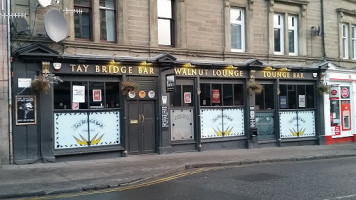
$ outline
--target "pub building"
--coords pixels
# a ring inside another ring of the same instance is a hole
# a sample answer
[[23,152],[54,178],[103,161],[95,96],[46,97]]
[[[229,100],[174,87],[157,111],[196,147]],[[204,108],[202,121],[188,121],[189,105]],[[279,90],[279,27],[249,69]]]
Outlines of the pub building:
[[[13,54],[12,71],[13,76],[14,122],[13,132],[14,162],[20,164],[38,162],[56,162],[68,159],[90,158],[90,156],[100,157],[125,156],[134,154],[163,153],[212,150],[217,149],[251,148],[255,147],[315,144],[319,143],[319,95],[316,91],[322,68],[317,64],[306,67],[267,65],[253,58],[242,63],[214,62],[202,62],[179,60],[170,54],[162,54],[148,58],[63,55],[41,44],[35,44],[18,50]],[[46,77],[42,81],[50,84],[50,88],[33,93],[31,85],[41,77]],[[258,93],[254,88],[262,89]]]
[[324,103],[325,135],[325,144],[332,144],[343,143],[356,142],[355,124],[356,117],[352,117],[355,115],[355,92],[356,74],[353,69],[348,69],[343,67],[337,66],[331,62],[328,63],[328,68],[323,78],[324,84],[330,87],[329,92],[324,94],[325,104]]

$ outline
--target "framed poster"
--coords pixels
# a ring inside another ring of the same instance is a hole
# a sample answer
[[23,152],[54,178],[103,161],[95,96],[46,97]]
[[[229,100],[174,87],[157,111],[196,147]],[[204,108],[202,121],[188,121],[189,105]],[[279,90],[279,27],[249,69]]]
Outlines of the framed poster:
[[93,102],[101,102],[102,100],[102,94],[100,89],[93,89]]
[[173,92],[175,88],[175,75],[173,74],[169,74],[171,75],[166,75],[166,92]]
[[191,102],[191,92],[184,92],[184,103],[186,104],[190,104]]
[[16,125],[25,125],[36,124],[37,122],[37,113],[36,100],[36,96],[32,95],[22,95],[20,96],[15,96],[15,109]]

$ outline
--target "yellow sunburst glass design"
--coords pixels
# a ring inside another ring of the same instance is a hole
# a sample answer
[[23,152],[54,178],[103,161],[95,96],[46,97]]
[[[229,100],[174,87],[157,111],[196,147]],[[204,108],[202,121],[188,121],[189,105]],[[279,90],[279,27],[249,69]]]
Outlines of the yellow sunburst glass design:
[[226,136],[231,134],[233,127],[229,128],[229,127],[224,131],[223,131],[218,128],[217,129],[216,131],[213,127],[213,129],[216,135],[221,136]]
[[306,128],[303,129],[303,127],[299,132],[294,130],[295,129],[290,130],[292,129],[289,129],[293,136],[299,136],[304,135]]
[[[77,137],[73,136],[77,142],[78,144],[83,145],[83,146],[88,145],[88,141],[82,136],[80,134],[80,136],[82,140],[78,139]],[[104,134],[97,139],[96,138],[98,134],[96,134],[92,139],[90,142],[91,145],[98,144],[101,140],[104,135]]]

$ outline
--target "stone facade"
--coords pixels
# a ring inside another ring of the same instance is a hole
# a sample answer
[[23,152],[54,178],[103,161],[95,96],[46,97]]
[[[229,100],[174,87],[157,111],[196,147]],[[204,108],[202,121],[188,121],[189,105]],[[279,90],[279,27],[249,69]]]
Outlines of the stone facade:
[[[291,64],[306,65],[320,60],[322,56],[322,38],[314,35],[310,27],[321,25],[320,1],[299,0],[293,2],[281,0],[207,0],[176,0],[174,5],[175,41],[175,47],[163,47],[158,45],[157,32],[157,0],[146,1],[132,0],[123,0],[116,5],[117,39],[115,43],[100,43],[100,32],[96,26],[99,22],[98,2],[93,1],[93,34],[92,41],[81,41],[74,39],[73,13],[65,14],[69,28],[68,38],[60,44],[52,44],[52,48],[56,48],[66,54],[78,55],[83,54],[142,57],[150,57],[162,53],[169,53],[180,59],[215,61],[233,61],[238,62],[253,58],[269,63],[283,63],[287,62]],[[274,56],[273,51],[273,13],[280,13],[297,15],[299,20],[299,51],[297,56]],[[230,41],[230,23],[229,10],[234,7],[243,8],[246,13],[246,51],[241,53],[231,52]],[[44,8],[38,7],[30,0],[28,4],[29,13],[37,13],[37,15],[30,15],[29,24],[36,24],[32,32],[32,37],[41,40],[46,43],[50,41],[45,36],[42,22],[45,11],[53,7]],[[24,11],[24,6],[19,7],[18,1],[12,1],[13,11]],[[73,8],[73,2],[64,0],[62,7]]]
[[[9,89],[8,85],[9,81],[8,65],[7,44],[7,18],[0,18],[0,75],[0,163],[7,164],[9,163],[9,105],[8,101],[9,93],[8,94]],[[7,1],[2,1],[5,2]]]
[[[356,6],[356,1],[352,0],[341,0],[339,1],[324,1],[325,33],[325,42],[326,56],[328,61],[331,61],[337,65],[348,68],[352,68],[356,67],[356,62],[355,58],[352,58],[352,51],[351,37],[352,33],[351,30],[351,26],[356,26],[356,14],[354,9]],[[349,25],[349,58],[343,58],[342,35],[342,24],[344,23]]]

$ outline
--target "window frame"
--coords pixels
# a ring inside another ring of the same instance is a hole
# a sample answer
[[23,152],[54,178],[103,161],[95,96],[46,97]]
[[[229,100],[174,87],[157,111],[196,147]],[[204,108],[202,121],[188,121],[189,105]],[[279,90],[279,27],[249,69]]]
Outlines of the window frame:
[[352,60],[356,60],[356,26],[354,23],[351,27],[351,40],[352,56]]
[[[83,10],[88,9],[89,19],[89,38],[79,37],[77,37],[75,29],[75,23],[74,24],[74,37],[76,40],[80,40],[91,41],[93,40],[93,6],[92,1],[89,1],[89,6],[82,5],[76,4],[75,5],[75,1],[73,1],[74,5],[74,9],[78,9]],[[81,16],[83,15],[78,13],[74,13],[74,18],[73,16],[74,23],[75,21],[75,17],[76,15]],[[82,29],[82,25],[80,28]]]
[[[299,41],[298,34],[298,16],[294,15],[288,15],[288,44],[289,42],[288,51],[289,55],[294,55],[294,56],[298,55],[298,39]],[[293,37],[294,39],[293,45],[294,47],[294,52],[291,53],[290,50],[291,41],[289,39],[289,31],[294,31]],[[290,23],[290,18],[293,21],[291,22]]]
[[[174,0],[157,0],[157,42],[159,46],[169,46],[174,47],[175,45],[175,18],[174,20],[175,13],[174,4]],[[164,44],[160,43],[160,39],[162,36],[160,37],[160,33],[159,22],[162,21],[169,21],[170,27],[170,44]],[[170,2],[171,8],[170,6],[171,14],[170,12],[171,17],[164,17],[159,15],[159,1],[170,1],[171,3]]]
[[[277,55],[284,55],[284,46],[285,42],[284,29],[285,31],[284,24],[284,14],[280,13],[274,13],[273,16],[273,28],[274,38],[274,48],[273,46],[274,54]],[[279,29],[279,37],[280,51],[276,51],[276,33],[275,35],[276,29]],[[276,22],[277,19],[277,24]]]
[[345,59],[349,59],[350,52],[349,51],[349,41],[350,37],[349,36],[349,24],[345,23],[342,23],[341,28],[342,34],[341,32],[342,48],[342,58]]
[[[230,9],[230,28],[231,46],[231,52],[245,52],[245,39],[246,41],[245,32],[245,27],[246,21],[245,13],[246,13],[244,8],[235,7],[231,7]],[[232,30],[231,26],[234,24],[236,24],[241,26],[241,30],[240,34],[241,38],[240,37],[241,43],[241,47],[240,49],[236,48],[233,48],[232,41],[233,33],[232,35]],[[242,13],[240,13],[241,19],[242,20],[237,20],[233,21],[231,18],[232,18],[232,11],[238,11]]]
[[[109,8],[100,6],[100,0],[99,3],[99,15],[100,29],[100,41],[105,42],[112,43],[116,43],[117,39],[117,9],[116,11],[117,2],[116,0],[112,0],[113,2],[113,8]],[[102,37],[101,30],[101,13],[102,11],[106,12],[107,11],[112,11],[114,14],[114,22],[113,20],[114,31],[113,36],[114,34],[114,39],[113,41],[103,40],[101,37]],[[107,0],[103,0],[105,1]]]

